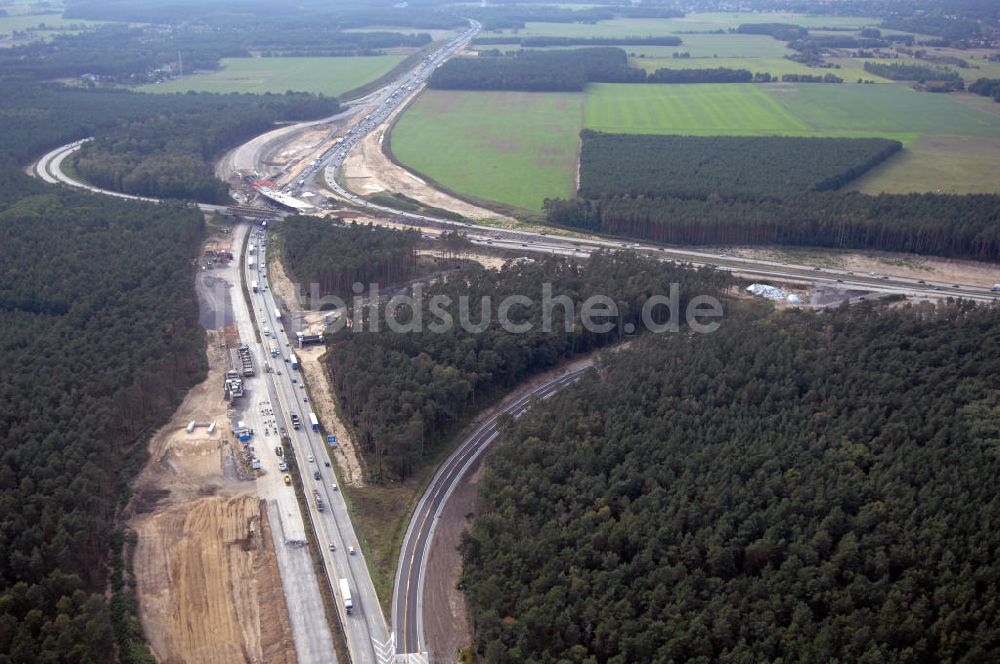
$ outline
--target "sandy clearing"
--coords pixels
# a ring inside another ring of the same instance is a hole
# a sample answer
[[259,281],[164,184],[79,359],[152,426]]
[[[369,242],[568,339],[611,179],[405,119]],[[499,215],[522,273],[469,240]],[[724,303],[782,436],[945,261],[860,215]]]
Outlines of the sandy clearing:
[[212,497],[150,517],[138,524],[139,541],[135,554],[135,567],[143,570],[138,585],[149,641],[160,662],[199,662],[225,664],[236,662],[295,663],[295,651],[265,510],[261,501],[245,496],[228,498]]

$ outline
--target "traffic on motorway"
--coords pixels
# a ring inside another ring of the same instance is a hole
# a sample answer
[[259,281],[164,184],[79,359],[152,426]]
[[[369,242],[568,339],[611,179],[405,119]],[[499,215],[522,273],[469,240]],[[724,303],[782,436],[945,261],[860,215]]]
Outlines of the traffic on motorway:
[[[475,21],[470,21],[470,28],[450,41],[445,46],[424,58],[422,62],[400,79],[385,87],[373,103],[375,109],[366,115],[351,129],[343,140],[336,143],[319,157],[311,162],[299,175],[299,179],[284,186],[282,192],[291,195],[297,192],[313,177],[328,168],[332,168],[334,173],[339,169],[350,150],[368,134],[383,122],[415,92],[424,84],[436,68],[462,48],[480,31],[482,25]],[[337,193],[362,206],[368,202],[350,193],[337,187]]]
[[384,618],[344,499],[339,489],[317,418],[311,407],[304,379],[291,360],[298,341],[290,316],[282,312],[268,284],[266,264],[267,231],[260,227],[247,245],[256,244],[257,256],[247,256],[243,275],[251,301],[251,312],[265,348],[270,348],[270,357],[264,357],[264,369],[276,418],[282,434],[286,436],[299,468],[310,519],[322,553],[329,587],[336,600],[352,661],[387,664],[395,654]]

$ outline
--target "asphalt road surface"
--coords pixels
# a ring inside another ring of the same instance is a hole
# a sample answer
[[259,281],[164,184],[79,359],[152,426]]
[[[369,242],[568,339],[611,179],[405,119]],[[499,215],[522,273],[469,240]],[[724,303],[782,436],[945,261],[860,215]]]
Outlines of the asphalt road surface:
[[[259,246],[261,241],[266,242],[266,231],[255,227],[253,240],[258,244],[255,265],[244,272],[245,283],[257,280],[261,287],[260,293],[250,293],[253,316],[266,351],[264,361],[274,372],[269,373],[272,401],[277,422],[288,434],[298,465],[308,500],[309,514],[323,557],[328,584],[335,598],[347,639],[348,649],[355,664],[387,664],[393,660],[395,652],[387,626],[342,492],[334,488],[338,481],[328,461],[325,438],[309,424],[311,409],[302,374],[291,367],[290,356],[298,343],[289,312],[279,313],[280,309],[268,284],[266,265],[266,247]],[[347,579],[354,607],[349,615],[339,588],[339,579]],[[289,417],[294,413],[300,417],[301,428],[295,430]],[[315,499],[317,493],[324,507],[321,511]],[[276,345],[276,356],[269,349],[272,342]]]
[[422,654],[427,652],[423,626],[423,601],[426,567],[437,521],[454,489],[475,461],[501,435],[500,419],[503,412],[518,418],[529,409],[535,399],[545,399],[579,378],[590,366],[586,366],[567,373],[540,385],[491,417],[468,436],[440,467],[425,492],[413,514],[403,542],[395,579],[392,604],[392,624],[396,642],[401,652]]

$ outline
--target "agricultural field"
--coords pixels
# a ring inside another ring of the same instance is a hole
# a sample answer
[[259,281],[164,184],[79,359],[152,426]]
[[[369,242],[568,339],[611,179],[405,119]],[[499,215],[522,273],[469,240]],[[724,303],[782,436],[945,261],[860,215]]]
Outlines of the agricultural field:
[[1000,137],[1000,114],[987,110],[987,104],[965,103],[964,96],[917,92],[904,85],[837,85],[807,84],[795,85],[773,84],[765,87],[769,95],[818,135],[840,135],[858,133],[895,138],[900,134],[919,135],[955,135],[959,136]]
[[[883,59],[856,59],[838,58],[832,61],[839,63],[849,62],[861,68],[865,62],[890,64],[894,63],[921,66],[927,66],[935,68],[948,69],[958,73],[967,84],[971,83],[980,78],[1000,78],[1000,62],[977,60],[967,60],[971,67],[963,68],[951,65],[945,65],[924,60],[905,58]],[[870,73],[864,75],[871,77]]]
[[574,189],[574,174],[583,115],[583,95],[578,93],[461,92],[429,90],[423,93],[415,104],[408,109],[391,132],[391,149],[397,160],[417,172],[458,193],[533,211],[541,210],[544,198],[572,196]]
[[933,192],[962,194],[971,193],[1000,193],[1000,138],[984,138],[964,136],[943,136],[927,135],[918,138],[908,145],[906,149],[885,164],[877,167],[850,185],[850,189],[872,194],[884,192],[889,193]]
[[384,56],[326,57],[229,58],[222,60],[222,68],[217,71],[198,73],[163,83],[146,85],[139,88],[143,92],[168,93],[193,91],[219,93],[283,93],[289,90],[337,96],[361,86],[386,74],[405,58],[401,55],[385,55]]
[[711,135],[808,135],[812,133],[808,125],[800,121],[776,100],[764,92],[764,86],[753,84],[698,84],[676,85],[642,84],[592,84],[587,88],[584,117],[586,127],[608,133]]
[[894,138],[907,143],[924,134],[945,134],[967,136],[1000,137],[1000,115],[957,100],[951,96],[916,92],[903,85],[754,84],[630,85],[620,84],[593,84],[586,90],[585,127],[611,133],[654,133],[700,135],[868,136]]

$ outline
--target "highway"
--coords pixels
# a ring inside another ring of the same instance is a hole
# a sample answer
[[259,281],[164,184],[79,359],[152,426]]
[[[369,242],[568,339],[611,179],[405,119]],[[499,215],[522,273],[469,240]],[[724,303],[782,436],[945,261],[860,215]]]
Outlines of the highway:
[[[284,361],[292,348],[287,329],[276,319],[277,305],[268,287],[257,294],[251,293],[253,324],[261,339],[267,341],[266,330],[278,335],[280,357],[273,360],[275,373],[267,374],[266,389],[274,417],[288,432],[308,496],[316,489],[327,508],[321,513],[310,499],[308,515],[319,540],[330,586],[339,608],[353,662],[391,662],[398,644],[400,652],[421,653],[426,646],[422,631],[421,585],[436,518],[463,469],[496,437],[496,430],[486,425],[463,443],[437,473],[416,512],[405,537],[394,589],[391,632],[384,619],[343,496],[331,486],[335,479],[331,468],[307,459],[328,459],[320,433],[312,432],[308,424],[308,403],[303,401],[302,379]],[[955,284],[815,267],[603,238],[574,238],[535,232],[502,229],[405,212],[372,203],[339,185],[339,172],[347,156],[367,134],[384,125],[397,109],[419,92],[434,69],[466,45],[479,32],[480,24],[470,21],[470,28],[420,63],[414,70],[364,99],[364,107],[374,109],[366,115],[354,113],[358,120],[345,137],[326,147],[283,191],[294,196],[304,182],[320,177],[335,194],[355,207],[367,209],[396,221],[430,229],[461,229],[474,244],[526,253],[542,253],[586,257],[599,250],[629,250],[692,266],[709,266],[760,279],[782,279],[855,290],[936,299],[951,296],[991,302],[999,295],[980,285]],[[61,171],[62,161],[81,147],[82,140],[51,150],[32,168],[32,174],[49,183],[61,183],[116,197],[156,202],[152,199],[103,190],[70,177]],[[246,260],[241,275],[247,284],[254,279],[266,286],[266,262],[261,255],[251,270]],[[338,585],[339,578],[347,578],[355,604],[351,615],[345,615]],[[295,431],[288,419],[292,412],[300,415],[304,428]],[[225,212],[225,206],[200,205],[207,212]],[[566,382],[555,381],[539,389],[556,389]],[[313,480],[313,470],[320,472],[320,481]],[[347,553],[353,545],[357,554]]]
[[425,654],[428,650],[423,627],[423,598],[426,567],[437,522],[452,492],[474,463],[501,434],[499,420],[503,412],[518,418],[524,414],[536,399],[545,399],[576,380],[590,368],[589,364],[541,384],[489,418],[466,438],[440,467],[425,491],[412,516],[403,541],[395,578],[392,602],[392,624],[396,642],[401,652]]
[[[308,544],[302,513],[293,489],[285,485],[280,464],[285,460],[272,451],[281,444],[277,423],[280,413],[272,374],[265,372],[266,352],[257,338],[255,318],[242,291],[244,268],[242,261],[236,260],[228,267],[201,273],[214,279],[224,278],[229,285],[227,296],[241,341],[249,347],[256,369],[255,376],[244,378],[245,396],[231,403],[235,421],[242,421],[254,430],[250,443],[261,465],[261,471],[253,484],[257,495],[266,502],[271,527],[274,549],[280,572],[298,662],[324,664],[335,662],[333,639]],[[253,227],[241,223],[233,229],[234,254],[240,254]]]
[[[260,337],[266,349],[274,340],[278,354],[266,353],[264,370],[270,376],[271,400],[277,422],[288,436],[300,473],[307,499],[309,518],[317,537],[327,572],[328,584],[335,599],[352,661],[356,664],[387,664],[394,661],[395,649],[343,496],[336,484],[337,480],[329,463],[325,440],[319,432],[312,429],[309,416],[311,411],[302,374],[291,367],[289,355],[295,351],[296,339],[290,314],[286,311],[278,318],[279,307],[268,284],[266,265],[266,230],[255,228],[251,241],[258,245],[252,267],[248,255],[245,264],[244,278],[252,303],[251,308]],[[347,615],[339,587],[339,579],[347,579],[352,596],[353,610]],[[302,422],[300,429],[293,428],[291,416],[294,412]],[[314,492],[318,493],[324,505],[322,512],[314,499]],[[254,294],[249,286],[255,280],[260,286],[260,292]]]
[[[933,299],[960,297],[982,302],[996,301],[1000,295],[985,286],[874,274],[856,274],[847,270],[733,256],[677,247],[602,238],[573,238],[539,232],[502,229],[395,210],[371,203],[339,186],[336,175],[348,151],[364,134],[353,137],[352,143],[342,142],[336,146],[324,171],[328,186],[340,196],[355,206],[367,208],[394,221],[429,229],[447,230],[460,229],[474,243],[483,246],[532,253],[557,254],[585,258],[595,251],[627,249],[694,267],[707,266],[728,271],[754,279],[792,280],[817,285]],[[59,167],[65,158],[80,148],[82,140],[51,150],[35,164],[31,173],[46,182],[61,183],[120,198],[158,202],[152,199],[101,189],[67,176]],[[225,206],[199,204],[201,210],[224,213]],[[309,177],[315,177],[323,167],[322,162],[316,166],[308,167]],[[352,131],[365,126],[365,133],[376,129],[363,120]],[[295,191],[287,185],[285,191]],[[995,281],[1000,282],[999,271]]]

